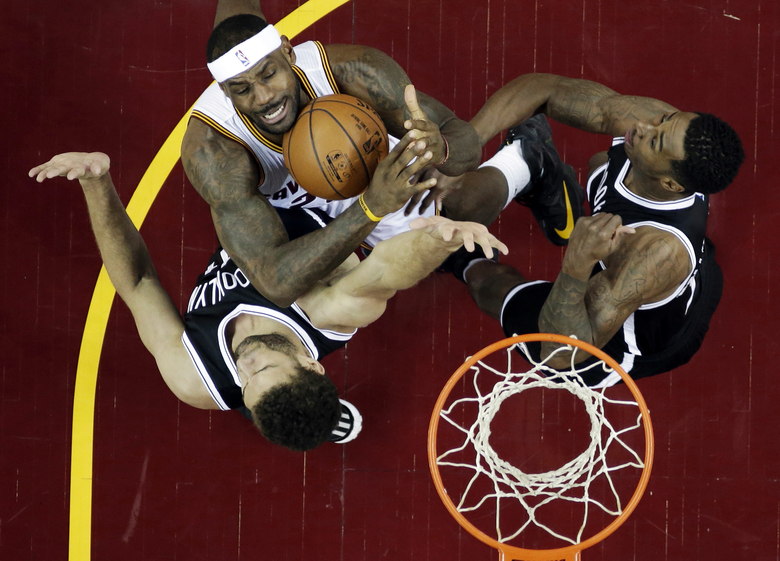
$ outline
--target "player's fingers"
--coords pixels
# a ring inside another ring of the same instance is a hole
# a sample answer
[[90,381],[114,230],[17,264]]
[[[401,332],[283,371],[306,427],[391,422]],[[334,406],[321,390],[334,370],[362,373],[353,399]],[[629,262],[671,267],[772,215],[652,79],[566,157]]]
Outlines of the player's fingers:
[[429,179],[410,186],[415,194],[419,193],[423,193],[435,187],[437,181],[434,177]]
[[463,241],[464,246],[468,252],[473,252],[476,247],[474,239],[474,235],[472,231],[468,230],[462,230],[461,234]]
[[407,204],[404,212],[405,216],[409,216],[419,204],[418,214],[422,215],[423,213],[435,199],[439,190],[438,185],[433,189],[422,191],[418,191],[414,193]]
[[66,176],[68,180],[72,180],[80,178],[87,174],[87,170],[86,166],[75,166],[67,172]]
[[419,141],[413,138],[410,133],[406,133],[389,152],[387,156],[380,162],[377,169],[390,169],[399,159],[405,155],[407,151],[411,151],[414,145]]
[[96,154],[95,156],[89,156],[84,159],[84,164],[83,168],[84,170],[84,174],[91,173],[96,176],[100,176],[102,172],[102,166],[99,158]]
[[406,205],[404,212],[404,216],[409,216],[417,205],[420,199],[423,197],[424,193],[422,192],[415,192],[412,196]]
[[610,230],[615,231],[622,225],[622,218],[618,215],[611,215],[608,221],[606,222],[605,227]]
[[40,172],[46,165],[47,164],[42,164],[37,166],[36,166],[28,171],[28,177],[32,178],[40,173]]
[[57,177],[64,174],[67,168],[63,166],[55,165],[47,165],[45,169],[41,171],[38,177],[39,182],[45,179],[49,179]]
[[602,212],[597,214],[590,217],[585,217],[587,225],[588,224],[602,226],[609,222],[614,216],[610,213]]
[[[398,168],[397,173],[411,165],[416,157],[419,161],[420,156],[424,156],[427,149],[427,145],[425,141],[417,140],[412,140],[407,147],[402,153],[397,154],[393,163]],[[414,175],[421,167],[417,166],[411,175]]]
[[414,138],[420,139],[433,138],[439,134],[439,127],[434,123],[428,120],[413,119],[413,120],[405,120],[405,128],[410,131]]
[[[404,93],[404,98],[412,120],[418,119],[425,120],[426,116],[419,106],[415,88],[412,84],[406,86]],[[405,124],[406,128],[408,129],[412,128],[408,119]]]
[[437,217],[418,217],[409,222],[409,226],[411,230],[420,229],[424,229],[429,227],[435,225],[435,222],[431,219]]
[[477,242],[481,247],[486,257],[491,258],[493,257],[493,248],[499,243],[497,239],[486,231],[479,233],[476,239]]
[[39,183],[43,182],[46,178],[46,170],[44,166],[39,166],[38,169],[35,179]]
[[58,176],[60,174],[57,172],[52,174],[53,167],[49,163],[47,166],[43,166],[37,175],[36,179],[39,183],[47,179]]
[[[408,181],[411,181],[412,177],[422,177],[421,173],[424,168],[430,165],[433,154],[430,150],[424,149],[424,153],[419,149],[419,145],[425,143],[420,143],[410,150],[407,150],[407,156],[398,159],[398,163],[404,166],[402,169],[398,170],[398,175]],[[412,160],[416,155],[416,159]]]
[[424,197],[419,207],[418,212],[419,214],[423,214],[429,206],[433,203],[438,200],[441,195],[441,191],[440,186],[437,181],[436,187],[426,192]]

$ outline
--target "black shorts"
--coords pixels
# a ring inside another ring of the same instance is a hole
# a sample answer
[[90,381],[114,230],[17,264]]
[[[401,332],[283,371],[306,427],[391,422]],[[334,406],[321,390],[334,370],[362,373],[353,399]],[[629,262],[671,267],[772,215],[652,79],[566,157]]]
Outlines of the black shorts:
[[312,209],[294,208],[290,209],[282,208],[274,208],[281,219],[291,241],[307,234],[325,227],[330,222],[333,220],[329,215],[322,210],[317,208]]
[[[700,269],[700,277],[696,295],[684,322],[668,347],[652,354],[633,356],[633,365],[626,369],[633,379],[637,379],[664,373],[687,363],[699,349],[708,330],[710,321],[722,295],[723,283],[722,273],[714,258],[715,248],[707,238],[705,244],[706,250]],[[538,281],[520,285],[508,293],[504,301],[500,318],[502,327],[507,337],[539,332],[538,321],[541,310],[554,284],[546,281]],[[623,363],[622,344],[624,335],[622,328],[616,334],[602,349],[619,363]],[[584,377],[587,385],[596,385],[606,377],[600,373],[595,372]],[[529,351],[534,360],[539,360],[541,351],[541,343],[528,344]],[[583,366],[594,360],[588,359]]]

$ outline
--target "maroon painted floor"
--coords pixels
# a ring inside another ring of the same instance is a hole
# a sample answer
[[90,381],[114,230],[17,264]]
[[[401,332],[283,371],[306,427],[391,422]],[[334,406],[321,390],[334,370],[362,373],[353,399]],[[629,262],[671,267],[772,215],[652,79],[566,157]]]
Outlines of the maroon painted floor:
[[[777,2],[710,0],[696,4],[655,0],[421,1],[417,2],[354,0],[296,38],[364,44],[384,49],[405,67],[418,88],[437,97],[467,120],[502,83],[523,72],[551,72],[596,80],[619,91],[661,98],[680,108],[718,113],[740,131],[748,156],[741,174],[729,191],[713,198],[709,231],[726,277],[726,293],[701,353],[685,368],[639,383],[653,414],[657,444],[656,463],[648,491],[631,519],[611,539],[584,553],[584,559],[780,559],[780,450],[776,436],[780,415],[776,369],[780,315],[773,288],[780,261],[773,249],[779,211],[776,79],[780,15]],[[425,451],[428,417],[440,387],[466,356],[501,337],[500,329],[478,311],[452,277],[435,276],[396,298],[381,321],[360,333],[344,352],[325,361],[335,381],[366,416],[361,439],[344,447],[329,445],[303,456],[268,446],[238,414],[200,411],[180,405],[163,384],[123,305],[114,305],[103,352],[96,401],[92,550],[94,559],[431,559],[494,559],[494,552],[460,530],[443,508],[430,481]],[[26,170],[63,150],[103,150],[112,157],[112,171],[125,203],[169,132],[210,81],[202,55],[216,3],[138,0],[107,3],[80,0],[64,3],[5,3],[1,29],[4,123],[2,223],[3,257],[10,272],[2,281],[2,371],[0,413],[0,560],[58,560],[67,556],[71,425],[75,375],[82,330],[100,264],[78,188],[61,180],[41,186],[27,179]],[[216,242],[208,211],[176,166],[142,229],[164,283],[182,304]],[[548,245],[528,213],[518,207],[508,210],[494,229],[513,249],[508,261],[540,278],[554,278],[562,253]],[[583,175],[588,156],[609,142],[553,125],[559,150]],[[298,6],[294,0],[271,0],[263,3],[266,15],[274,22]]]

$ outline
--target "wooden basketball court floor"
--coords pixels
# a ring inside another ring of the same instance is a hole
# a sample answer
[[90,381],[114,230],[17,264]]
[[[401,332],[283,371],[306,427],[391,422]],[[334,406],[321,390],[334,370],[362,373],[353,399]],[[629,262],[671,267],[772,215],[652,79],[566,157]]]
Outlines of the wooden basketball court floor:
[[[3,139],[2,249],[7,272],[2,281],[2,371],[0,411],[0,560],[282,559],[405,560],[495,559],[495,552],[465,533],[446,513],[429,478],[425,449],[429,414],[441,386],[465,357],[503,336],[497,324],[480,314],[461,285],[449,276],[432,276],[392,301],[385,316],[324,362],[339,387],[365,414],[365,428],[357,441],[300,455],[270,446],[236,413],[199,411],[180,404],[166,388],[138,338],[129,312],[98,279],[100,264],[79,187],[61,180],[39,185],[26,177],[27,169],[64,150],[105,151],[112,157],[112,172],[125,204],[137,191],[138,217],[152,204],[142,228],[162,280],[182,308],[216,241],[207,208],[185,179],[169,136],[210,80],[202,53],[213,21],[215,1],[151,0],[5,3],[1,19]],[[303,19],[319,19],[293,39],[364,44],[383,49],[404,66],[414,83],[468,119],[499,86],[522,72],[550,72],[596,80],[622,92],[658,97],[680,108],[717,113],[740,132],[748,158],[729,191],[713,197],[709,228],[726,280],[725,293],[701,352],[685,367],[639,383],[652,412],[657,444],[655,467],[647,492],[631,519],[604,543],[584,552],[583,559],[747,559],[780,560],[780,418],[778,373],[780,306],[775,302],[780,266],[776,244],[780,202],[777,186],[780,103],[776,98],[780,7],[767,0],[634,1],[598,0],[351,1],[327,14],[327,3],[265,0],[262,8],[271,21],[280,21],[302,4]],[[506,260],[537,278],[554,279],[563,253],[546,242],[526,209],[511,207],[493,228],[513,251]],[[588,157],[610,142],[553,124],[557,147],[583,178]]]

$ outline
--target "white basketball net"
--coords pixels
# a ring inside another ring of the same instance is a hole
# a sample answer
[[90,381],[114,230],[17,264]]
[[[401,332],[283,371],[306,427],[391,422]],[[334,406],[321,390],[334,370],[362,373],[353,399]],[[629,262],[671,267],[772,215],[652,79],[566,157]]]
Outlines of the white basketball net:
[[[531,360],[525,342],[507,349],[507,372],[498,371],[480,361],[472,367],[474,388],[478,396],[458,399],[440,413],[441,417],[464,434],[463,444],[445,452],[437,458],[438,465],[470,469],[474,472],[463,493],[457,508],[460,513],[476,510],[491,500],[496,500],[495,516],[496,534],[499,542],[506,542],[516,537],[532,524],[560,539],[573,544],[581,543],[591,506],[616,517],[622,513],[622,505],[611,476],[614,471],[629,468],[644,469],[644,463],[637,453],[622,440],[624,434],[641,428],[641,411],[634,424],[616,431],[604,415],[605,404],[639,408],[635,402],[610,400],[603,394],[606,388],[596,389],[585,386],[578,374],[593,368],[602,368],[609,373],[613,371],[601,361],[581,369],[575,368],[573,355],[569,371],[554,370],[545,364],[555,353],[576,351],[576,348],[562,346],[541,363]],[[547,388],[567,391],[582,400],[591,422],[590,443],[584,452],[558,469],[543,473],[526,473],[501,459],[490,446],[491,422],[505,400],[531,388]],[[583,503],[584,509],[582,524],[574,536],[564,536],[536,519],[536,511],[551,502],[560,500]],[[528,518],[519,529],[505,536],[501,526],[501,500],[515,500],[520,502],[528,514]],[[462,426],[453,419],[458,408],[467,402],[478,403],[478,417],[472,426]],[[512,372],[512,350],[520,348],[533,366],[529,371],[517,374]],[[478,383],[480,367],[499,377],[491,392],[482,396]],[[623,447],[632,459],[619,465],[607,466],[607,452],[611,446]],[[485,496],[471,497],[472,485],[482,476],[491,479],[493,492]],[[597,500],[589,495],[590,485],[599,478],[605,478],[610,492],[608,497]],[[470,447],[476,452],[474,463],[458,463],[447,458],[459,453],[461,457]]]

